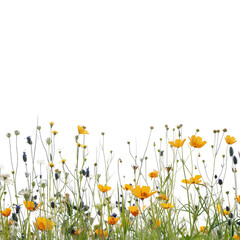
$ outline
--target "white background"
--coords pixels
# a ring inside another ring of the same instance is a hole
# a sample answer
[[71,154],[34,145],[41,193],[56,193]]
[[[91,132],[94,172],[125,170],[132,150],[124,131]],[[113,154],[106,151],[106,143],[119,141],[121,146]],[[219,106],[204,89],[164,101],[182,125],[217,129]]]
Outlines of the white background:
[[[213,141],[212,129],[228,128],[228,134],[235,136],[240,142],[239,105],[239,89],[237,84],[240,76],[240,33],[239,29],[240,19],[240,1],[124,1],[51,1],[0,1],[0,78],[1,82],[0,95],[1,112],[0,125],[0,164],[5,165],[6,169],[10,168],[6,132],[21,131],[18,141],[23,143],[19,148],[20,153],[28,148],[26,141],[26,136],[34,136],[37,118],[44,132],[44,138],[48,137],[49,121],[55,121],[54,129],[58,131],[57,140],[58,148],[63,149],[63,156],[67,159],[73,158],[75,149],[74,137],[77,133],[77,125],[85,125],[90,134],[87,138],[87,144],[94,143],[89,151],[94,154],[103,130],[106,134],[106,147],[115,151],[115,158],[126,158],[124,154],[128,152],[126,141],[137,143],[140,156],[144,150],[141,145],[145,146],[150,125],[154,125],[155,138],[164,137],[165,132],[164,125],[167,123],[171,129],[181,122],[184,126],[184,138],[193,135],[197,127],[202,131],[198,134],[208,141],[208,152]],[[40,153],[36,158],[43,158]]]

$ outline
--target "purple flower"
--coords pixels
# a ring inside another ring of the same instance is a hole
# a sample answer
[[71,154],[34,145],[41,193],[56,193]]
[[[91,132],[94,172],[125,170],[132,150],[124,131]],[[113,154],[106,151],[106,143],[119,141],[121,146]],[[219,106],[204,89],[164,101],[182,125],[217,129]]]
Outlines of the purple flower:
[[32,145],[32,141],[30,136],[28,136],[27,139],[27,143],[31,145]]

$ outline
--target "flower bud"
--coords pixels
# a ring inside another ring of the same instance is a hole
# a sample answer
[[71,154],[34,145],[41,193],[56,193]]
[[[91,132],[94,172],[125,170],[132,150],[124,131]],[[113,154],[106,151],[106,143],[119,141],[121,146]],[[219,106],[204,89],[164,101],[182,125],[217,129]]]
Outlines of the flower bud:
[[23,152],[23,161],[26,162],[27,162],[27,157],[26,152]]
[[51,207],[54,208],[55,206],[54,202],[52,200],[51,205]]
[[229,151],[231,158],[233,156],[234,152],[232,147],[230,145]]
[[16,136],[20,134],[21,133],[17,130],[14,132]]
[[223,183],[222,179],[219,179],[218,182],[219,185],[222,185]]
[[51,138],[47,138],[46,141],[46,142],[49,146],[51,143]]
[[55,179],[58,180],[59,179],[59,175],[56,171],[55,173]]
[[235,157],[237,156],[233,156],[233,163],[236,165],[238,162],[237,158]]
[[32,145],[32,141],[30,136],[28,136],[27,139],[27,143],[30,145]]

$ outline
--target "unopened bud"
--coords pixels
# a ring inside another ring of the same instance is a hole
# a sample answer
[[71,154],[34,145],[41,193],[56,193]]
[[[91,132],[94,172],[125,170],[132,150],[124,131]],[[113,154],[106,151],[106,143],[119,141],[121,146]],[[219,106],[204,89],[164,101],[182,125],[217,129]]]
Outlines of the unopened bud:
[[20,134],[21,133],[17,130],[14,132],[16,136]]

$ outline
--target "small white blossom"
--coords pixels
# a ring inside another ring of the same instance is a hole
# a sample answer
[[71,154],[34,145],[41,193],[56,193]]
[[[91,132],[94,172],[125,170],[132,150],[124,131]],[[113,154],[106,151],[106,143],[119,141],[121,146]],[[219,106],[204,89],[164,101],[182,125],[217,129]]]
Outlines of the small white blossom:
[[10,174],[8,173],[4,173],[0,175],[0,179],[4,179],[3,180],[10,178]]
[[4,184],[6,185],[8,185],[12,184],[12,180],[8,178],[7,178],[5,179],[4,180]]
[[21,192],[20,190],[18,194],[24,196],[25,200],[27,198],[28,199],[29,198],[31,194],[31,190],[29,189],[22,189]]

